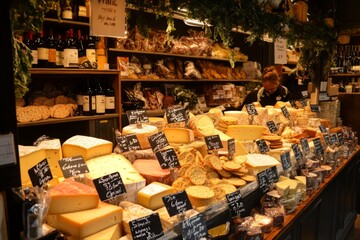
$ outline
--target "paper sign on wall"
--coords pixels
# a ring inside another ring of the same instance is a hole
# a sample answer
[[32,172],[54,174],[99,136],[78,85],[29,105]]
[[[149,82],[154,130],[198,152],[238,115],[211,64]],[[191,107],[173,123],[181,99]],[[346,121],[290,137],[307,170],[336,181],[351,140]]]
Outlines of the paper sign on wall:
[[274,63],[277,64],[286,64],[287,62],[287,40],[282,38],[277,38],[274,42]]

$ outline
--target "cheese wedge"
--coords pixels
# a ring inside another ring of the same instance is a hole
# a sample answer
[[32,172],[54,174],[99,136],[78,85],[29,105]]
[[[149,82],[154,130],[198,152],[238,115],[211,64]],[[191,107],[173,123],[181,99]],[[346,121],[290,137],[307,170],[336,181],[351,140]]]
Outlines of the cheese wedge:
[[209,136],[214,134],[215,127],[213,122],[211,118],[209,116],[205,115],[196,115],[196,116],[190,119],[189,124],[190,128],[194,131],[194,136],[197,137]]
[[28,174],[28,170],[33,167],[41,161],[45,159],[46,159],[46,153],[45,149],[43,149],[33,146],[25,146],[19,145],[18,148],[19,152],[20,168],[21,181],[23,186],[32,186],[30,178]]
[[247,154],[246,157],[247,157],[246,164],[248,167],[256,171],[256,172],[260,172],[266,169],[270,168],[274,166],[278,166],[281,164],[276,159],[270,156],[262,154]]
[[[81,240],[119,240],[122,235],[121,232],[121,225],[119,224],[115,224],[115,225],[100,231],[94,234],[84,238]],[[69,237],[66,238],[69,240],[78,240],[77,238]]]
[[157,182],[153,182],[141,189],[138,193],[138,203],[143,206],[152,210],[155,210],[164,206],[164,201],[163,203],[162,197],[175,193],[175,192],[174,188],[168,185],[161,183]]
[[[222,149],[218,149],[218,151],[228,151],[228,140],[233,138],[231,137],[219,130],[215,129],[214,132],[215,135],[219,135],[220,139],[222,143],[223,147]],[[238,140],[235,140],[235,152],[234,156],[244,155],[248,154],[248,152],[243,144],[243,143]]]
[[51,139],[47,140],[43,140],[36,146],[42,149],[45,149],[46,157],[48,161],[53,177],[63,177],[63,174],[60,166],[58,162],[62,157],[62,149],[60,139]]
[[126,234],[131,234],[130,226],[130,222],[136,219],[147,216],[154,213],[155,212],[138,204],[133,203],[128,201],[123,201],[119,204],[123,209],[123,217],[122,226]]
[[227,135],[228,135],[233,138],[240,141],[253,141],[261,138],[265,130],[266,129],[262,126],[256,125],[230,125],[229,127],[228,125]]
[[126,135],[130,134],[134,134],[136,135],[140,145],[142,149],[146,149],[151,148],[151,146],[147,138],[157,133],[158,132],[158,128],[155,126],[150,125],[146,124],[141,124],[139,125],[135,124],[131,124],[127,126],[125,126],[122,130],[122,134]]
[[194,141],[194,133],[191,129],[183,128],[163,128],[162,130],[164,133],[169,143],[176,143],[185,144]]
[[111,154],[113,145],[110,141],[98,138],[80,135],[76,135],[66,140],[63,144],[62,149],[63,157],[68,158],[66,157],[71,157],[81,155],[85,161],[92,158],[108,154]]

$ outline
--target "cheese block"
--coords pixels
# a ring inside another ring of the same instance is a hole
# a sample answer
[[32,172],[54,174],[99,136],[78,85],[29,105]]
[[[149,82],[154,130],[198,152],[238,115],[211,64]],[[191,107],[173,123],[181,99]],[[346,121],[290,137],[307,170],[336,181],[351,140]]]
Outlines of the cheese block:
[[141,189],[138,193],[138,203],[143,206],[152,210],[154,210],[160,208],[164,206],[164,201],[163,203],[162,197],[175,193],[175,192],[174,188],[168,185],[158,182],[153,182]]
[[38,163],[43,160],[46,159],[46,153],[45,149],[43,149],[33,146],[26,146],[18,145],[19,155],[20,165],[20,169],[21,181],[23,186],[32,186],[30,178],[28,174],[28,170],[33,167]]
[[230,125],[229,127],[228,125],[227,135],[228,135],[233,138],[240,141],[253,141],[261,138],[263,134],[265,129],[263,126],[253,125]]
[[280,196],[286,197],[289,193],[289,184],[286,182],[276,182],[275,185],[275,187]]
[[62,157],[62,149],[60,139],[50,139],[46,140],[43,140],[36,146],[43,149],[45,149],[46,155],[53,177],[63,177],[63,174],[60,166],[58,162]]
[[194,132],[194,136],[197,137],[201,137],[213,135],[215,127],[214,128],[214,124],[212,120],[209,116],[205,115],[196,115],[195,117],[191,118],[189,122],[189,126]]
[[170,184],[172,183],[171,174],[169,169],[162,169],[158,160],[156,159],[138,159],[133,162],[133,164],[134,168],[139,172],[141,176],[143,176],[146,180],[146,184],[149,184],[153,182],[159,182],[163,183]]
[[49,189],[48,193],[51,198],[48,214],[58,214],[67,213],[86,210],[94,208],[98,206],[100,200],[97,192],[95,188],[86,185],[75,181],[71,178],[66,179],[57,185]]
[[[220,151],[228,151],[228,140],[233,138],[224,133],[216,129],[215,128],[214,133],[215,135],[219,135],[221,141],[223,146],[223,148],[217,150]],[[234,156],[244,155],[248,154],[248,152],[242,142],[235,140],[235,152]]]
[[[175,215],[171,217],[170,216],[165,206],[154,211],[157,212],[159,215],[160,219],[164,232],[171,229],[180,222],[181,219],[180,219],[178,215]],[[184,216],[185,214],[185,218],[190,218],[200,213],[194,209],[190,209],[186,211],[185,210]]]
[[247,112],[245,111],[225,111],[224,114],[225,116],[229,116],[234,117],[237,119],[237,124],[242,125],[248,125],[249,123],[249,116]]
[[164,126],[164,119],[161,117],[148,117],[149,122],[145,123],[153,126],[156,126],[158,129],[158,131],[161,131]]
[[126,193],[122,196],[127,200],[137,202],[137,192],[145,186],[146,181],[133,166],[130,161],[120,154],[109,154],[104,156],[98,157],[91,159],[86,162],[90,173],[86,173],[85,176],[89,185],[94,185],[92,180],[115,172],[119,172],[126,189]]
[[122,222],[123,211],[121,207],[101,202],[97,208],[92,209],[88,210],[62,214],[52,215],[47,215],[46,220],[47,224],[59,230],[67,235],[77,238],[82,239],[110,227]]
[[256,172],[260,172],[266,169],[270,168],[274,166],[280,166],[280,163],[274,158],[270,156],[262,154],[258,154],[254,153],[255,154],[247,154],[246,157],[247,157],[246,162],[247,167],[250,168]]
[[158,132],[158,128],[155,126],[150,125],[146,124],[131,124],[126,126],[122,129],[122,133],[123,135],[134,134],[137,136],[139,143],[142,149],[152,148],[147,138],[157,133]]
[[119,205],[123,210],[123,214],[122,227],[126,234],[131,234],[130,226],[129,222],[136,219],[150,215],[154,213],[155,212],[138,204],[133,203],[128,201],[121,201]]
[[92,158],[112,153],[113,144],[110,141],[98,138],[86,136],[79,135],[75,135],[64,142],[62,146],[62,152],[64,158],[76,156],[81,155],[85,161]]
[[288,194],[291,195],[296,194],[298,189],[298,186],[300,182],[296,180],[288,178],[289,177],[280,176],[277,183],[281,184],[283,186],[287,185],[289,187],[289,191]]
[[169,143],[177,143],[182,144],[189,143],[194,141],[194,133],[191,129],[183,128],[163,128],[162,130],[164,133]]
[[[83,240],[118,240],[121,238],[122,234],[121,224],[116,224],[112,226],[98,232],[82,239]],[[68,236],[66,236],[66,239],[69,240],[78,240],[79,238]]]

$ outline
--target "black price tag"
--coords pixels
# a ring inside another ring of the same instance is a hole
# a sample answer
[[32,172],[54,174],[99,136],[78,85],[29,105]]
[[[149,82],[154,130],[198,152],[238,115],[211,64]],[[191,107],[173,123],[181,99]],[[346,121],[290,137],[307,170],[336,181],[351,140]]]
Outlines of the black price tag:
[[126,135],[127,142],[129,147],[129,150],[140,150],[141,148],[141,146],[137,137],[136,134],[130,134]]
[[180,167],[180,164],[177,156],[173,148],[169,148],[171,149],[160,150],[156,152],[155,153],[158,160],[162,169],[166,169]]
[[299,108],[295,100],[289,100],[290,104],[293,108],[298,109]]
[[165,112],[168,124],[169,123],[186,122],[187,122],[188,118],[186,112],[182,106],[175,106],[167,108]]
[[336,133],[336,134],[340,145],[344,145],[344,140],[343,133],[341,132],[340,132]]
[[305,99],[301,99],[300,102],[302,108],[306,107],[307,105],[307,101]]
[[114,198],[124,193],[126,193],[126,190],[123,182],[118,172],[114,172],[114,173],[109,174],[93,180],[93,182],[100,198],[102,202],[103,201]]
[[328,146],[332,144],[329,134],[326,133],[324,134],[323,135],[325,141],[325,144]]
[[303,153],[302,153],[300,148],[298,144],[294,143],[296,144],[292,144],[291,147],[293,151],[296,161],[300,161],[303,157]]
[[312,112],[320,112],[321,110],[320,106],[319,105],[311,104],[310,103],[310,108]]
[[153,213],[153,214],[136,219],[129,222],[131,234],[133,240],[154,240],[159,238],[163,236],[164,234],[161,223],[158,213]]
[[270,150],[266,143],[264,139],[259,139],[261,140],[257,140],[256,143],[258,148],[260,152],[261,153],[263,154],[270,151]]
[[286,107],[287,106],[283,106],[282,108],[281,106],[281,110],[284,116],[289,119],[290,117],[290,115]]
[[269,183],[274,183],[278,181],[278,175],[276,166],[274,166],[265,170],[268,178]]
[[154,153],[169,145],[168,141],[164,133],[164,132],[161,131],[148,137],[149,142],[151,147]]
[[278,131],[278,129],[274,121],[270,120],[272,121],[269,121],[266,123],[268,127],[270,132],[273,133],[277,133]]
[[226,198],[227,202],[230,212],[231,216],[234,217],[241,216],[241,213],[245,212],[246,210],[243,203],[242,198],[240,191],[241,190],[238,190],[234,192],[229,194],[226,194]]
[[315,138],[313,141],[315,149],[315,154],[318,156],[322,156],[324,153],[323,146],[322,146],[320,138]]
[[30,177],[33,186],[43,187],[41,186],[43,186],[48,182],[53,179],[53,177],[47,160],[45,157],[45,159],[41,161],[33,167],[28,170],[28,173]]
[[207,225],[205,221],[204,217],[202,213],[200,213],[196,215],[181,222],[181,227],[182,239],[185,240],[199,240],[199,239],[207,236]]
[[89,170],[82,156],[80,155],[78,156],[71,157],[67,158],[63,158],[58,161],[62,171],[64,177],[67,178],[76,176],[80,174],[88,173],[90,171]]
[[119,147],[121,152],[128,152],[130,150],[128,141],[127,140],[126,135],[121,135],[116,137],[116,141]]
[[290,153],[288,152],[284,152],[286,153],[282,153],[280,156],[282,166],[284,171],[285,171],[291,168],[292,164],[291,166]]
[[310,150],[310,149],[307,138],[301,138],[300,141],[302,148],[302,149],[304,153],[308,153]]
[[338,134],[334,133],[330,135],[330,139],[333,144],[335,144],[339,143],[337,136],[337,135]]
[[174,194],[168,195],[163,197],[162,199],[165,206],[170,216],[170,217],[176,215],[180,213],[183,213],[188,210],[192,209],[192,206],[190,201],[185,191],[181,191]]
[[218,149],[223,148],[223,146],[220,138],[219,135],[213,135],[209,136],[205,136],[205,140],[208,150],[214,150]]
[[132,110],[126,111],[126,113],[128,120],[129,124],[134,124],[138,123],[149,122],[149,120],[147,115],[146,110],[142,109],[138,109],[136,110]]
[[257,174],[257,175],[259,186],[260,192],[261,190],[262,194],[264,194],[269,191],[269,181],[268,176],[266,171],[263,171]]
[[232,155],[235,154],[236,150],[235,141],[235,139],[230,139],[227,141],[228,149],[228,154]]
[[245,106],[247,111],[249,115],[258,115],[258,113],[255,107],[254,103],[249,103],[251,104],[246,104]]
[[327,130],[325,126],[324,125],[320,125],[319,128],[322,133],[327,133]]

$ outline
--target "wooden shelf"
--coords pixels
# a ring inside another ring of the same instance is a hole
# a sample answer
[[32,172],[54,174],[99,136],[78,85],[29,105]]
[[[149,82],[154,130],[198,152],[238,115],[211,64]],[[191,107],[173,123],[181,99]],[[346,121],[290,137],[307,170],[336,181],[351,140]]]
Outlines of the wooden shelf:
[[90,25],[90,23],[88,22],[82,22],[70,20],[59,19],[53,18],[44,18],[44,23],[52,23],[68,25],[75,26],[80,26],[89,27]]
[[49,118],[49,119],[32,122],[26,123],[18,123],[17,126],[20,127],[36,126],[43,125],[57,124],[61,123],[74,122],[82,121],[97,120],[107,119],[114,118],[118,118],[119,116],[119,114],[118,113],[115,113],[111,114],[98,115],[90,116],[78,116],[70,117],[62,119]]
[[340,74],[331,74],[328,76],[333,77],[360,77],[360,73],[344,73]]
[[86,74],[93,75],[91,74],[106,75],[117,75],[119,74],[119,70],[106,70],[90,69],[70,68],[31,68],[30,71],[31,74],[53,74],[72,75],[82,75]]
[[221,82],[225,83],[244,82],[261,82],[261,80],[253,79],[120,79],[121,82],[140,82],[138,81],[145,82],[178,82],[176,83],[183,82],[190,82],[192,83],[197,82],[216,83],[221,83]]

